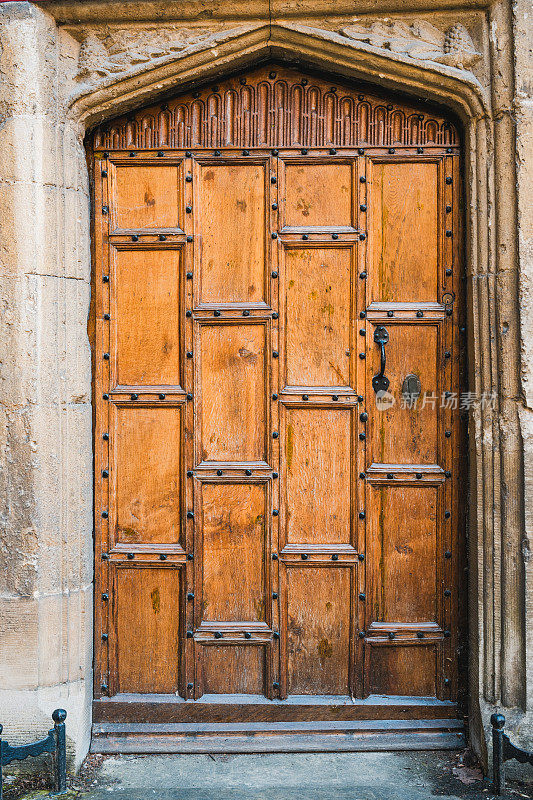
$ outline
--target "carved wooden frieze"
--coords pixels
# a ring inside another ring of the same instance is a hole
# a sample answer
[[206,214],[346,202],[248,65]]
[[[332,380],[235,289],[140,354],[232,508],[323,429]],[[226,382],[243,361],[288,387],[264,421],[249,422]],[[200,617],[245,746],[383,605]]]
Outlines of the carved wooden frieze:
[[103,150],[200,147],[205,148],[232,147],[244,148],[263,147],[290,147],[439,146],[456,145],[459,141],[457,131],[445,118],[400,102],[395,103],[367,93],[364,88],[354,97],[353,85],[349,91],[339,82],[333,83],[313,76],[303,77],[287,67],[266,66],[245,77],[234,77],[120,118],[96,129],[94,137],[94,146]]

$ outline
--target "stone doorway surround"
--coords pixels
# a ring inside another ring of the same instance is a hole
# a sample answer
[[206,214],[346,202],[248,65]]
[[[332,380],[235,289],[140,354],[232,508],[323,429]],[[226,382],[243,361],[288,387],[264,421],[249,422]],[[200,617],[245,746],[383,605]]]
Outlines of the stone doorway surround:
[[90,734],[92,635],[92,442],[90,318],[91,286],[90,197],[84,137],[97,123],[200,82],[271,58],[311,67],[439,104],[458,115],[464,130],[466,276],[470,392],[498,398],[469,412],[469,501],[469,722],[472,745],[485,760],[489,715],[495,707],[504,710],[515,740],[531,747],[533,729],[533,576],[528,542],[533,519],[533,230],[530,210],[533,133],[530,63],[531,17],[528,0],[489,2],[478,0],[362,0],[356,4],[348,0],[251,0],[247,3],[168,0],[125,2],[92,0],[0,4],[0,266],[2,315],[0,363],[2,541],[0,547],[0,705],[5,734],[11,741],[28,740],[48,729],[50,711],[59,704],[68,710],[67,732],[75,766],[87,753]]

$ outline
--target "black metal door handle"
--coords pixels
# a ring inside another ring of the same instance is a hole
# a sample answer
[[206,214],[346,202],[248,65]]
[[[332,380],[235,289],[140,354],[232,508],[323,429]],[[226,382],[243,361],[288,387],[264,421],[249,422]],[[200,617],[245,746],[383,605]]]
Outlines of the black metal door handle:
[[376,393],[388,391],[390,383],[389,379],[385,376],[386,361],[385,344],[387,344],[389,340],[389,334],[387,330],[384,326],[381,325],[376,327],[374,334],[374,342],[380,346],[380,372],[372,378],[372,384],[373,388]]

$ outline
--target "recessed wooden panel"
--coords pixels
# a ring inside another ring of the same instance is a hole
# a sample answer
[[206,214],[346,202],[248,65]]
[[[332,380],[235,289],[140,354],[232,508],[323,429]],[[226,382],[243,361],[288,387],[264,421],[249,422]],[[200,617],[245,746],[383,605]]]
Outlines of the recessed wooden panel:
[[265,459],[265,411],[267,386],[266,377],[266,361],[265,326],[261,324],[242,324],[236,325],[214,324],[200,325],[201,387],[201,405],[199,457],[202,461],[256,461]]
[[285,408],[282,447],[282,463],[286,471],[284,483],[286,524],[286,539],[288,543],[310,543],[317,544],[350,543],[352,514],[351,503],[353,479],[351,462],[352,440],[352,411],[321,408]]
[[[178,690],[179,662],[180,579],[179,570],[153,567],[133,568],[120,567],[116,571],[116,591],[114,600],[116,620],[118,675],[118,692],[172,693]],[[112,647],[112,636],[109,643]]]
[[287,615],[288,684],[290,694],[349,694],[350,619],[351,613],[350,569],[346,568],[320,567],[291,567],[286,570],[288,604]]
[[436,697],[436,648],[432,646],[396,646],[386,645],[370,647],[368,675],[368,687],[369,693],[387,695]]
[[180,250],[115,250],[115,279],[113,283],[114,303],[113,315],[114,319],[116,366],[116,383],[124,385],[180,385]]
[[264,692],[265,651],[263,646],[250,646],[240,645],[230,646],[211,645],[202,647],[204,693],[223,694],[233,693],[248,694],[260,694]]
[[199,227],[201,254],[200,281],[200,302],[205,303],[248,303],[265,301],[266,246],[265,241],[265,165],[256,163],[244,164],[201,164],[198,169]]
[[115,227],[119,229],[146,229],[179,227],[181,210],[178,165],[146,165],[132,164],[128,162],[127,165],[115,165],[114,174],[114,189],[115,193],[113,209]]
[[[376,395],[369,386],[369,422],[371,433],[371,461],[394,464],[417,463],[437,463],[438,445],[437,441],[438,425],[443,390],[440,386],[437,373],[438,365],[444,363],[444,354],[438,355],[438,329],[436,325],[411,325],[391,324],[385,323],[389,335],[389,342],[385,345],[386,359],[386,376],[390,379],[389,393],[393,395],[395,403],[382,409],[376,406]],[[421,391],[416,403],[411,407],[402,396],[402,388],[405,378],[412,373],[419,378]],[[369,379],[380,371],[380,351],[376,344],[372,346]]]
[[146,543],[157,544],[178,542],[180,538],[180,512],[181,438],[180,409],[170,407],[149,407],[126,406],[114,408],[114,422],[111,436],[114,453],[113,471],[111,476],[115,486],[115,541],[123,544]]
[[207,621],[266,621],[266,601],[265,568],[267,516],[266,501],[266,484],[240,484],[236,483],[218,484],[204,483],[202,487],[203,573],[203,619]]
[[367,546],[367,557],[375,573],[374,582],[378,588],[373,599],[377,606],[373,610],[375,620],[398,623],[435,622],[437,613],[437,588],[436,569],[438,490],[435,486],[397,486],[371,486],[370,534]]
[[391,302],[437,301],[438,269],[438,164],[434,162],[372,163],[370,192],[371,202],[370,212],[371,250],[371,265],[370,272],[372,299]]
[[353,226],[352,199],[352,166],[348,164],[328,163],[285,163],[285,225],[292,227],[315,227],[340,226],[349,227]]
[[349,386],[351,381],[351,328],[353,281],[353,247],[330,246],[317,248],[288,248],[285,253],[285,343],[286,384],[296,386]]

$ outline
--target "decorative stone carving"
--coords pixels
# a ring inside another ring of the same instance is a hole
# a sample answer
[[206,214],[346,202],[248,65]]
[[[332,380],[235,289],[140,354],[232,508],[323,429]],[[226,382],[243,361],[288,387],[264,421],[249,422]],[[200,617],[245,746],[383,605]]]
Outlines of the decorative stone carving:
[[348,38],[363,42],[375,47],[411,57],[415,59],[428,60],[467,70],[471,69],[482,55],[477,51],[471,37],[464,25],[456,23],[443,32],[428,22],[407,23],[385,19],[366,26],[355,24],[342,28],[340,33]]
[[221,30],[215,31],[205,28],[197,28],[185,30],[167,28],[140,32],[136,30],[123,30],[113,33],[108,29],[97,33],[89,33],[82,41],[78,57],[78,68],[76,80],[85,83],[111,76],[117,76],[146,68],[147,62],[153,62],[155,67],[178,54],[182,55],[192,48],[215,46],[219,40],[239,33],[241,29]]

